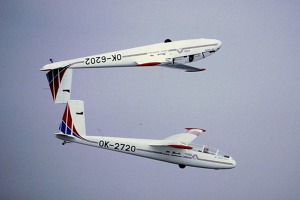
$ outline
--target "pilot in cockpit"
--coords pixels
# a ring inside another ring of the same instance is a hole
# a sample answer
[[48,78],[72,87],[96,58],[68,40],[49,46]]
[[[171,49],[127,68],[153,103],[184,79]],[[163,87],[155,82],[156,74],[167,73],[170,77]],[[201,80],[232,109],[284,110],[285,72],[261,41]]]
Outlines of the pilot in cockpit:
[[209,153],[209,148],[204,148],[204,153]]

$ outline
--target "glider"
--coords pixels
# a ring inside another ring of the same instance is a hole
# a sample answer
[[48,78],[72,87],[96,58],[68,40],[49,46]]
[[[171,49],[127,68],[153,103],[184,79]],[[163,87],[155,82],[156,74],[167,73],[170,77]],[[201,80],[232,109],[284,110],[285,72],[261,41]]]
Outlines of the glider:
[[84,102],[80,100],[69,100],[66,106],[59,129],[60,131],[54,135],[59,139],[63,141],[63,145],[70,143],[76,143],[104,149],[143,157],[166,162],[176,164],[181,168],[185,168],[187,166],[219,170],[217,169],[230,169],[236,167],[236,161],[230,156],[221,152],[220,150],[203,145],[195,145],[191,143],[201,134],[206,131],[204,129],[194,128],[186,128],[187,132],[173,135],[162,140],[150,139],[127,138],[99,136],[90,136],[86,135]]
[[117,51],[101,54],[83,57],[64,61],[54,62],[50,59],[51,63],[47,64],[40,69],[42,71],[47,71],[47,77],[52,95],[53,99],[56,103],[66,103],[70,98],[71,93],[72,73],[72,69],[99,68],[126,67],[146,67],[159,66],[184,70],[187,72],[197,72],[204,71],[204,68],[197,68],[186,64],[203,59],[218,51],[222,47],[222,42],[218,40],[201,38],[202,39],[195,39],[175,41],[171,41],[170,39],[166,39],[165,42]]

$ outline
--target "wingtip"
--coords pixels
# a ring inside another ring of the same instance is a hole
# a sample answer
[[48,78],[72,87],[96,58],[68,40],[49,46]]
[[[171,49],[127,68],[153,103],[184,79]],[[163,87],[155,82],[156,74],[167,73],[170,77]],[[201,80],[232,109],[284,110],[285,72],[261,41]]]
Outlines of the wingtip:
[[200,132],[198,133],[206,132],[206,130],[205,129],[197,128],[185,128],[187,131],[192,132]]
[[140,67],[149,66],[154,66],[159,65],[162,63],[160,62],[146,62],[144,63],[139,63],[136,65]]
[[202,69],[196,69],[198,70],[194,69],[196,70],[189,69],[184,72],[199,72],[207,70],[204,68],[200,68]]

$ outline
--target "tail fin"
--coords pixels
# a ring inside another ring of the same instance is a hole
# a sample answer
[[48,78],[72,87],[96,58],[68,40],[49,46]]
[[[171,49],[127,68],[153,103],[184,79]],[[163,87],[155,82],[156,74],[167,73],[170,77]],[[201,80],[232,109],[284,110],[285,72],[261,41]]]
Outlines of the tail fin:
[[68,68],[69,67],[65,67],[63,68],[59,68],[51,70],[46,74],[49,84],[54,102],[57,103],[67,103],[70,98],[71,93],[72,73],[72,69]]
[[81,139],[85,136],[86,136],[85,119],[84,102],[80,100],[69,100],[66,106],[59,129],[63,134],[68,136],[75,137]]

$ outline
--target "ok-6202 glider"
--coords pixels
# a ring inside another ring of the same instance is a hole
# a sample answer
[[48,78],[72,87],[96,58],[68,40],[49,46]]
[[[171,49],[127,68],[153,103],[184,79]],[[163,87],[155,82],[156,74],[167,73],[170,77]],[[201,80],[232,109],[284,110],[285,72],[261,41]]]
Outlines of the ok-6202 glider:
[[236,167],[236,162],[232,157],[227,155],[216,149],[203,145],[194,145],[190,143],[201,133],[206,131],[198,128],[186,128],[187,132],[174,135],[162,140],[126,138],[99,136],[86,136],[84,102],[79,100],[69,100],[66,106],[59,129],[61,131],[55,134],[57,138],[63,140],[63,145],[67,143],[77,143],[100,148],[120,152],[143,157],[166,162],[171,163],[178,164],[180,168],[184,168],[187,166],[212,169],[230,169]]
[[53,99],[54,99],[55,103],[66,103],[70,99],[72,76],[72,69],[97,68],[126,67],[136,67],[159,66],[185,70],[187,72],[195,72],[204,71],[205,69],[199,69],[185,64],[190,63],[205,58],[219,50],[222,45],[221,41],[214,39],[208,39],[202,38],[200,39],[195,39],[176,41],[171,41],[170,39],[166,39],[164,43],[160,43],[112,52],[90,56],[83,57],[59,62],[53,62],[51,58],[51,63],[44,66],[39,70],[44,71],[48,71],[47,76]]

